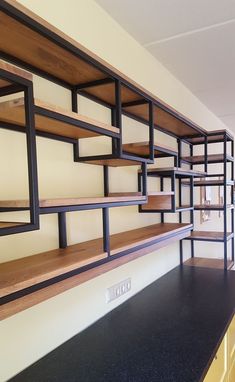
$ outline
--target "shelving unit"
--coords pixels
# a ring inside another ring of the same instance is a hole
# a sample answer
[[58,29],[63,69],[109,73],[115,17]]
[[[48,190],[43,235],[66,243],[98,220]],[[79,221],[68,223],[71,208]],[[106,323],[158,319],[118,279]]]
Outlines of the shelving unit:
[[[222,241],[222,233],[216,233],[212,236],[192,231],[194,220],[194,210],[201,206],[194,206],[193,187],[204,185],[209,181],[200,179],[207,176],[208,163],[229,162],[233,169],[233,138],[227,132],[217,131],[209,133],[161,101],[149,92],[67,36],[38,17],[13,0],[5,0],[0,3],[0,43],[1,57],[12,64],[0,63],[0,96],[15,95],[23,91],[25,96],[0,102],[0,126],[5,129],[24,133],[27,137],[29,172],[29,199],[0,200],[0,212],[30,211],[30,223],[0,221],[0,235],[13,234],[39,228],[39,214],[57,213],[58,219],[58,249],[1,264],[0,269],[0,289],[5,315],[12,314],[6,312],[10,303],[9,312],[13,312],[12,303],[17,302],[19,312],[20,301],[24,300],[23,307],[27,306],[26,299],[47,288],[73,277],[111,263],[120,258],[133,259],[135,255],[141,256],[174,241],[180,241],[180,258],[183,263],[183,239],[193,240],[216,239]],[[36,136],[62,141],[73,146],[74,162],[103,166],[103,194],[96,197],[88,197],[39,199],[37,179]],[[67,244],[66,212],[92,209],[102,209],[102,219],[103,237],[74,245]],[[109,208],[136,205],[141,213],[161,213],[161,223],[111,235],[109,220]],[[33,98],[32,75],[12,65],[16,65],[62,86],[71,92],[71,110],[66,110]],[[121,167],[124,166],[137,166],[138,192],[109,192],[109,167]],[[78,94],[86,97],[110,109],[110,124],[102,123],[78,113]],[[110,154],[81,156],[79,139],[102,136],[109,137],[112,148]],[[124,115],[145,125],[148,133],[148,141],[123,143],[122,115]],[[222,155],[207,155],[207,144],[220,142],[225,137],[232,145],[231,155],[226,152]],[[177,139],[177,150],[163,146],[154,139],[154,130],[160,131]],[[158,177],[160,181],[160,191],[148,192],[147,177]],[[157,168],[159,158],[174,158],[174,167]],[[166,223],[164,213],[179,213],[179,223]],[[182,195],[182,186],[189,186],[190,194],[190,204],[184,205]],[[193,145],[204,144],[204,156],[193,157]],[[235,185],[232,172],[229,181],[225,170],[223,181],[224,187]],[[182,143],[190,147],[190,157],[182,157]],[[223,236],[223,240],[234,240],[234,224],[230,233]],[[171,179],[171,191],[164,190],[164,179]],[[193,165],[205,162],[204,171],[193,170]],[[190,222],[183,223],[182,214],[188,210],[190,215]],[[176,179],[179,186],[179,203],[176,202]],[[187,163],[188,168],[183,168],[181,163]],[[153,163],[155,167],[146,167]],[[225,206],[229,204],[225,199]]]
[[[192,143],[191,156],[180,158],[185,162],[192,164],[190,166],[203,164],[206,172],[208,170],[207,178],[198,180],[193,183],[197,190],[201,187],[223,187],[223,203],[219,204],[210,203],[208,204],[194,204],[194,211],[223,211],[223,229],[221,232],[201,231],[192,231],[191,236],[187,239],[191,241],[191,258],[184,263],[187,265],[196,266],[221,268],[228,269],[232,267],[234,263],[234,198],[233,194],[234,188],[234,144],[233,137],[226,131],[213,131],[208,134],[206,141],[194,138],[191,142]],[[206,259],[198,257],[194,258],[194,242],[197,241],[217,242],[223,244],[223,259]],[[211,144],[219,143],[223,145],[223,154],[212,154],[208,155],[208,150],[207,145]],[[218,174],[218,173],[209,172],[208,164],[212,164],[215,163],[221,163],[223,166],[223,172]],[[205,156],[193,156],[193,145],[204,145]],[[231,239],[231,255],[228,259],[228,243]],[[228,226],[228,214],[230,214],[230,229]],[[230,188],[231,197],[228,197],[227,192]],[[188,181],[183,183],[185,186],[189,185]],[[230,143],[230,154],[228,151],[228,146]],[[230,171],[228,171],[228,164],[230,167]]]

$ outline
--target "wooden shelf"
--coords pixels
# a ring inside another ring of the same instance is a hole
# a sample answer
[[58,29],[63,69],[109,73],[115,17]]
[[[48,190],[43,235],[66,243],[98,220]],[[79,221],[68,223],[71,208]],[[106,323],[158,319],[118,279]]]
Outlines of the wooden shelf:
[[[198,135],[198,132],[189,124],[185,123],[183,119],[179,118],[160,107],[156,106],[154,108],[154,113],[153,118],[155,127],[163,131],[171,134],[177,137],[181,137],[181,138],[189,136]],[[144,104],[133,105],[123,106],[123,111],[134,116],[139,118],[145,123],[149,121],[149,116],[148,105]],[[204,131],[201,129],[202,133]]]
[[[203,180],[198,180],[194,181],[194,186],[198,187],[207,186],[223,186],[224,184],[224,180],[222,179],[207,179]],[[226,182],[227,187],[228,186],[232,186],[234,185],[234,181],[228,180]],[[182,184],[185,185],[190,185],[190,182],[186,181],[183,181]]]
[[[80,205],[111,203],[131,202],[134,201],[143,201],[147,198],[139,194],[132,195],[124,193],[120,193],[115,195],[106,197],[86,197],[70,198],[40,199],[39,204],[40,208],[60,207]],[[0,203],[0,208],[29,208],[29,200],[2,200]]]
[[[214,241],[223,242],[224,238],[224,234],[223,232],[209,231],[191,231],[191,235],[186,239],[189,240],[208,241]],[[233,233],[232,232],[228,232],[227,235],[227,240],[229,240],[233,237]]]
[[[155,174],[160,174],[164,175],[164,173],[167,174],[174,172],[175,174],[180,176],[181,175],[185,177],[189,176],[202,177],[207,175],[207,173],[202,171],[193,170],[176,167],[155,168],[154,168],[152,167],[147,170],[148,175]],[[138,171],[141,172],[141,170]]]
[[[193,257],[195,258],[191,258],[184,262],[184,265],[188,266],[197,267],[207,268],[220,269],[224,269],[224,260],[222,259],[211,259],[207,258]],[[234,263],[230,260],[227,261],[228,266],[227,269],[231,269],[232,268]]]
[[[207,134],[207,142],[210,143],[224,142],[224,133],[226,133],[227,139],[229,141],[233,140],[233,138],[230,133],[227,130],[223,129],[225,130],[220,130],[208,131]],[[191,139],[188,140],[193,144],[196,145],[205,143],[205,138],[200,136],[196,137],[192,137]]]
[[[102,135],[109,135],[110,133],[119,134],[119,129],[110,125],[102,123],[87,117],[63,109],[45,102],[35,99],[35,123],[36,131],[38,131],[75,139],[82,138],[87,138]],[[14,124],[20,127],[25,127],[25,120],[24,97],[0,103],[0,121]],[[89,130],[89,126],[92,130],[93,126],[98,127],[99,133]],[[42,111],[50,111],[50,117],[42,115]],[[59,120],[61,115],[68,117],[66,122]],[[85,123],[88,128],[78,127],[84,125]]]
[[0,229],[3,228],[9,228],[17,226],[25,225],[29,223],[23,222],[0,222]]
[[158,193],[148,193],[148,201],[146,204],[142,205],[141,209],[142,211],[157,210],[163,211],[166,210],[171,210],[172,208],[172,197],[174,194],[174,192],[160,192]]
[[86,163],[88,164],[99,165],[104,166],[104,165],[112,167],[136,166],[140,166],[142,162],[138,161],[125,159],[119,158],[113,158],[89,159],[89,160],[87,159],[83,160],[82,156],[80,159],[81,164],[82,163]]
[[[195,164],[204,164],[205,162],[205,156],[203,155],[200,155],[196,156],[192,156],[182,157],[181,160],[188,163]],[[222,154],[209,154],[208,157],[208,163],[222,163],[224,160],[224,155]],[[233,161],[233,160],[232,156],[228,155],[226,155],[226,161]]]
[[[194,205],[194,209],[197,210],[214,210],[216,211],[223,210],[224,206],[219,204],[211,204],[209,205]],[[235,205],[229,204],[227,205],[227,209],[233,209]]]
[[[50,79],[60,83],[66,87],[77,86],[82,92],[87,94],[97,100],[105,101],[108,105],[113,105],[115,98],[113,78],[121,78],[122,82],[121,91],[121,99],[124,112],[140,117],[144,121],[148,122],[149,118],[148,111],[148,100],[152,100],[160,106],[154,106],[154,123],[156,127],[159,127],[172,134],[180,137],[187,136],[204,135],[206,131],[160,100],[153,94],[145,89],[74,40],[17,2],[10,0],[5,0],[1,6],[0,43],[0,49],[5,56],[10,60],[19,64],[24,65],[33,71]],[[130,106],[129,103],[142,101],[140,105]],[[143,92],[144,96],[141,96],[139,92]]]
[[[44,281],[106,258],[108,254],[103,251],[103,239],[97,239],[70,246],[64,249],[57,249],[36,255],[0,264],[0,297],[4,296]],[[188,237],[192,224],[166,223],[157,224],[120,233],[112,235],[110,239],[111,251],[112,256],[127,250],[134,250],[143,245],[147,246],[153,244],[157,241],[166,240],[173,237],[177,240],[177,235]]]
[[[125,152],[137,155],[141,157],[149,157],[150,153],[149,146],[149,142],[137,142],[139,143],[134,143],[124,144],[122,148]],[[158,145],[154,145],[154,157],[167,157],[172,156],[177,157],[178,153],[174,150],[170,148]]]
[[[2,60],[0,60],[0,70],[3,70],[7,72],[18,76],[28,80],[32,82],[33,78],[32,74],[13,65],[6,62]],[[4,87],[11,85],[12,85],[12,83],[6,80],[2,79],[0,79],[0,86],[1,88]]]
[[20,259],[0,264],[0,297],[4,296],[52,278],[63,274],[105,258],[108,254],[102,250],[102,239],[98,239],[70,246],[64,249],[57,249]]

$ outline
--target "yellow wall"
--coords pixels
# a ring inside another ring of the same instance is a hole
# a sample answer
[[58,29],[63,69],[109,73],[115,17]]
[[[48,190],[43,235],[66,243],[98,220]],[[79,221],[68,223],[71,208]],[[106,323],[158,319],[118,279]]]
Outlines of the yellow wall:
[[[177,265],[179,261],[178,242],[121,267],[5,320],[0,323],[0,381],[4,381],[17,373],[83,329],[150,283]],[[210,111],[158,62],[131,37],[92,0],[20,0],[23,4],[68,34],[181,112],[207,129],[226,128]],[[102,194],[102,168],[95,166],[74,163],[72,157],[72,148],[66,144],[37,138],[37,147],[39,174],[39,188],[41,197],[89,196]],[[4,186],[1,185],[0,198],[27,198],[27,189],[24,150],[25,146],[24,137],[17,133],[0,131],[0,160],[8,164],[8,172],[0,167],[0,178],[5,180]],[[40,218],[41,227],[40,231],[0,238],[0,261],[4,262],[58,247],[57,224],[56,215],[47,215]],[[100,211],[87,211],[68,214],[69,244],[100,237],[102,231]],[[152,214],[138,214],[137,207],[124,207],[110,210],[112,233],[159,222],[159,216]],[[35,76],[35,96],[64,107],[71,108],[69,92]],[[136,168],[111,169],[111,191],[137,190]],[[132,277],[132,291],[115,302],[106,305],[105,298],[106,288],[128,277]],[[79,111],[103,121],[110,122],[110,116],[107,110],[79,97]],[[142,125],[124,118],[125,141],[144,139],[146,132]],[[109,150],[106,140],[100,138],[99,149]],[[164,137],[164,143],[174,147],[174,140]],[[155,135],[159,142],[163,140],[161,133]],[[84,153],[89,149],[84,145],[82,149]],[[93,150],[97,141],[90,144]],[[22,214],[15,217],[20,220]],[[14,158],[10,155],[14,151]],[[176,219],[171,215],[169,219]]]

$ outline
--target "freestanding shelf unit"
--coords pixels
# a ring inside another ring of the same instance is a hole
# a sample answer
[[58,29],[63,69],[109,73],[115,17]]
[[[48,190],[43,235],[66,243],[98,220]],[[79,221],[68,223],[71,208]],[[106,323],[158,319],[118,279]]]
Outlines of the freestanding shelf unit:
[[[10,235],[31,230],[39,229],[39,219],[41,214],[58,214],[58,249],[25,258],[7,262],[0,265],[0,281],[1,317],[5,318],[105,271],[178,240],[180,244],[180,260],[183,264],[183,239],[191,240],[192,254],[191,265],[203,264],[194,257],[194,240],[217,240],[224,243],[224,262],[219,261],[217,266],[227,269],[234,261],[234,242],[233,199],[229,207],[226,195],[227,187],[233,187],[234,181],[233,170],[233,161],[234,149],[232,136],[226,131],[208,132],[183,116],[73,40],[32,13],[16,2],[9,0],[0,2],[0,43],[1,57],[4,61],[0,61],[0,97],[14,95],[14,99],[4,99],[0,104],[0,128],[26,133],[29,183],[29,198],[25,200],[0,200],[0,212],[30,211],[30,222],[0,221],[0,235]],[[53,199],[39,199],[38,192],[37,161],[36,153],[36,136],[68,143],[73,147],[74,161],[103,166],[103,196]],[[208,176],[208,164],[223,162],[224,206],[211,206],[211,208],[224,210],[224,231],[219,233],[205,233],[193,231],[194,211],[206,206],[194,206],[194,187],[209,184],[209,180],[201,181],[203,177]],[[102,209],[103,237],[74,245],[67,245],[66,212],[92,209]],[[161,223],[112,235],[109,231],[109,208],[138,204],[140,213],[161,213]],[[28,70],[71,91],[71,111],[66,110],[33,98],[33,86],[32,77]],[[138,182],[138,191],[122,193],[109,191],[109,167],[139,166],[136,175]],[[106,124],[79,114],[78,94],[88,98],[110,109],[110,124]],[[122,114],[147,126],[149,140],[143,142],[123,143]],[[82,156],[80,152],[79,141],[90,137],[105,136],[111,141],[111,154]],[[169,135],[177,140],[177,150],[163,146],[154,140],[154,134],[156,130]],[[217,142],[224,142],[224,153],[220,155],[208,155],[207,146]],[[159,158],[172,158],[175,167],[147,167]],[[147,181],[148,177],[160,178],[160,191],[148,192]],[[183,202],[182,189],[186,182],[189,187],[189,202],[186,206]],[[165,222],[165,213],[178,213],[178,223]],[[193,147],[200,144],[204,146],[204,156],[193,156]],[[227,257],[227,242],[232,239],[232,254],[230,261]],[[231,209],[231,233],[227,229],[227,209]],[[182,147],[183,143],[189,148],[190,157],[182,157]],[[183,223],[183,212],[189,212],[189,222]],[[192,168],[196,164],[204,164],[204,169],[199,171]],[[165,190],[166,179],[170,179],[172,190]],[[231,175],[228,182],[227,162],[231,163]],[[231,142],[231,153],[227,154],[227,142]],[[17,98],[15,94],[23,92],[23,96]],[[178,186],[178,203],[176,199],[176,190]]]

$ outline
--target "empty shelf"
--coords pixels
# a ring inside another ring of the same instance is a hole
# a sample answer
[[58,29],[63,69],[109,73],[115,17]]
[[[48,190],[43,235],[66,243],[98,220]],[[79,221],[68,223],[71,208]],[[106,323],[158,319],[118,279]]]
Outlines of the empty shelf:
[[137,247],[141,245],[147,245],[156,240],[161,240],[166,238],[172,235],[176,235],[181,232],[185,230],[189,231],[192,227],[192,224],[169,223],[159,223],[157,224],[124,232],[117,234],[111,235],[111,255],[114,255],[120,252],[128,250]]
[[[0,70],[2,70],[7,71],[7,72],[18,76],[28,80],[32,82],[33,78],[32,74],[13,65],[3,61],[4,60],[0,60]],[[1,78],[0,81],[0,88],[12,85],[12,83],[8,81]]]
[[79,162],[96,165],[99,165],[104,166],[104,165],[112,167],[132,166],[139,166],[142,164],[140,163],[142,162],[129,159],[119,158],[109,158],[101,157],[100,159],[96,158],[97,159],[91,159],[79,157]]
[[[190,236],[186,239],[189,240],[208,241],[215,241],[222,242],[224,239],[224,234],[223,232],[207,231],[192,231]],[[227,235],[227,240],[229,240],[233,237],[233,233],[232,232],[228,232]]]
[[[230,133],[226,130],[215,130],[213,131],[207,132],[207,142],[209,143],[224,142],[224,133],[226,133],[227,139],[229,141],[233,140],[233,138]],[[197,136],[199,137],[193,137],[190,139],[189,140],[191,143],[195,145],[202,144],[205,142],[205,138],[201,136]]]
[[[122,88],[121,99],[124,112],[128,113],[144,121],[148,122],[149,118],[148,111],[148,103],[143,97],[138,94],[138,90],[144,92],[148,101],[148,97],[160,104],[160,100],[116,69],[85,48],[76,41],[28,10],[20,4],[14,3],[13,7],[11,3],[10,10],[7,2],[2,5],[0,15],[1,19],[0,30],[0,36],[7,36],[7,39],[2,37],[0,40],[0,51],[16,62],[23,62],[35,72],[49,76],[54,80],[66,86],[75,86],[83,91],[95,99],[103,100],[112,105],[115,98],[114,86],[110,79],[116,76],[122,79],[137,89],[137,93],[123,84]],[[154,107],[154,125],[179,137],[199,135],[205,135],[205,131],[169,106],[162,102],[161,105]],[[106,86],[102,88],[96,85],[97,83]],[[45,33],[42,33],[40,26],[43,28]],[[18,18],[14,17],[16,11]],[[138,101],[143,102],[138,106]],[[7,12],[4,6],[8,7]]]
[[[97,239],[70,246],[64,249],[58,249],[16,260],[0,264],[0,297],[4,296],[47,280],[98,261],[107,258],[107,253],[103,251],[103,239]],[[186,237],[192,228],[192,224],[166,223],[161,223],[112,235],[110,236],[111,256],[126,251],[137,250],[141,246],[147,246],[167,239],[181,237]]]
[[[181,160],[192,164],[205,164],[205,156],[203,155],[200,155],[196,156],[192,156],[182,157]],[[220,163],[224,162],[224,155],[222,154],[209,154],[207,158],[207,162],[210,163]],[[229,155],[226,155],[226,161],[233,161],[233,157]]]
[[174,192],[163,192],[159,191],[161,192],[153,192],[148,193],[148,199],[147,203],[141,206],[141,211],[158,211],[171,210],[172,208],[172,197],[174,194]]
[[[149,146],[149,142],[137,142],[139,143],[134,143],[124,144],[123,147],[123,151],[140,156],[145,157],[149,157],[150,153]],[[154,145],[154,157],[165,157],[174,156],[174,157],[178,155],[177,151],[174,150],[170,148],[159,145]]]
[[[71,112],[36,99],[35,100],[35,125],[36,131],[53,134],[54,135],[76,139],[93,137],[99,135],[119,135],[119,129],[108,124],[102,123],[87,117]],[[18,98],[18,99],[7,101],[0,103],[0,122],[11,123],[18,126],[23,127],[25,126],[25,113],[24,98]]]
[[[186,169],[177,167],[172,167],[158,168],[154,168],[152,167],[147,170],[148,175],[155,174],[164,175],[162,176],[167,175],[171,173],[175,173],[176,177],[177,175],[180,176],[187,177],[191,176],[200,177],[206,176],[206,172],[199,171],[195,170]],[[141,170],[138,171],[141,172]]]
[[[224,260],[222,259],[211,259],[207,258],[193,257],[195,258],[191,258],[184,262],[184,265],[189,266],[196,267],[211,268],[220,269],[224,269]],[[227,269],[231,269],[233,265],[233,261],[229,260],[227,262]]]
[[[205,186],[223,186],[224,184],[224,180],[222,179],[207,179],[203,180],[198,180],[194,181],[194,186],[198,187]],[[226,183],[227,186],[232,186],[234,185],[234,181],[232,180],[227,180]],[[186,181],[183,181],[182,184],[185,185],[190,185],[190,182]]]
[[52,278],[63,274],[105,258],[107,255],[102,248],[102,239],[98,239],[70,246],[64,249],[57,249],[20,259],[0,264],[0,297],[31,286]]
[[3,228],[9,228],[17,226],[25,225],[29,223],[23,222],[0,222],[0,229]]
[[[40,200],[39,203],[40,208],[61,207],[68,206],[91,205],[89,204],[119,203],[124,202],[141,201],[145,201],[146,197],[138,194],[133,195],[129,195],[125,193],[119,193],[118,195],[106,197],[89,197],[67,198],[43,199]],[[6,200],[4,201],[0,201],[0,208],[29,208],[29,200]]]
[[[219,204],[208,204],[204,205],[194,205],[194,209],[197,210],[213,210],[217,211],[225,209],[224,208],[224,206]],[[228,204],[226,208],[228,209],[232,209],[235,207],[231,204]]]

